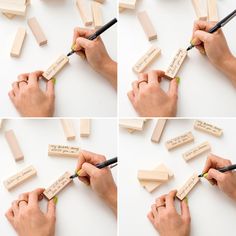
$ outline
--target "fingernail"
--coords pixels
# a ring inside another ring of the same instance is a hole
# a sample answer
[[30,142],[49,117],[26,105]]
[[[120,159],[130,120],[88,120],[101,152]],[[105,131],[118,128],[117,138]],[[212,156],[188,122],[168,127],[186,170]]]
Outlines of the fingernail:
[[176,77],[177,84],[180,84],[180,80],[181,78],[180,77]]
[[54,76],[52,79],[53,84],[55,85],[56,83],[56,78]]
[[58,202],[58,197],[56,195],[53,199],[55,206]]
[[184,200],[188,206],[188,199],[187,195],[184,199]]
[[207,179],[208,175],[208,173],[206,173],[202,176]]

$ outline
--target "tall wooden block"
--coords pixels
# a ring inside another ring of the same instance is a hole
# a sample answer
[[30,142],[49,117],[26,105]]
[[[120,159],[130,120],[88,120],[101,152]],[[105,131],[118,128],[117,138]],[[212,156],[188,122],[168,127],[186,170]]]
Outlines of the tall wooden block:
[[6,189],[9,191],[19,185],[23,183],[30,178],[36,175],[37,173],[36,169],[32,166],[30,166],[22,170],[16,174],[15,174],[4,181],[3,183]]
[[166,172],[155,170],[139,170],[138,173],[138,179],[141,180],[159,181],[161,182],[169,180],[168,179],[168,172]]
[[119,121],[119,125],[122,127],[134,130],[139,130],[140,132],[143,128],[144,120],[140,118],[141,119],[120,119]]
[[151,139],[151,141],[158,143],[159,143],[163,132],[166,124],[167,119],[158,119],[157,123],[153,132]]
[[27,22],[35,38],[39,45],[40,46],[45,45],[43,44],[47,44],[47,39],[43,31],[36,18],[34,17],[33,17],[29,19],[28,20]]
[[135,9],[136,5],[136,1],[138,0],[119,0],[119,7],[123,8],[134,9]]
[[24,156],[18,143],[18,141],[13,130],[10,130],[5,132],[5,137],[7,141],[11,151],[14,157],[15,161],[19,161],[24,159]]
[[88,6],[88,1],[82,0],[76,0],[76,4],[80,14],[81,18],[84,23],[85,26],[89,26],[93,23],[91,10]]
[[94,25],[95,29],[97,29],[101,27],[102,25],[103,27],[103,21],[102,14],[101,3],[94,1],[92,1],[92,10]]
[[61,123],[66,137],[68,141],[69,140],[73,140],[77,137],[76,136],[73,126],[72,121],[64,119],[61,119]]
[[206,21],[208,16],[206,6],[202,0],[192,0],[193,7],[194,9],[198,20],[201,20]]
[[149,41],[156,39],[157,39],[157,34],[155,29],[146,11],[141,11],[143,12],[139,12],[138,11],[137,16],[142,27]]
[[13,57],[19,57],[20,55],[21,51],[24,41],[26,34],[26,30],[23,28],[21,26],[18,30],[14,40],[10,55]]
[[208,6],[208,20],[211,21],[217,21],[219,20],[218,13],[217,4],[217,0],[207,0]]
[[90,134],[90,128],[91,120],[89,119],[80,119],[80,137],[88,137]]
[[48,188],[43,192],[44,196],[49,200],[50,200],[54,197],[67,186],[68,186],[69,183],[71,183],[72,179],[70,179],[71,174],[68,172],[66,172],[57,180]]
[[26,10],[26,6],[25,4],[17,3],[9,1],[0,1],[0,11],[4,13],[16,15],[23,16],[25,16]]

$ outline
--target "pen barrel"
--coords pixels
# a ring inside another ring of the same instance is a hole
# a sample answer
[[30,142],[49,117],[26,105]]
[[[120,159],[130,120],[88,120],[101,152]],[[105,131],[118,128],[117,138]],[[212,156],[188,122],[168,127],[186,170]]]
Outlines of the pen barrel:
[[96,165],[97,168],[101,169],[113,164],[117,162],[117,157],[116,157],[114,158],[113,158],[102,163]]
[[236,169],[236,164],[232,165],[225,167],[217,169],[219,172],[223,173],[227,171],[230,171]]

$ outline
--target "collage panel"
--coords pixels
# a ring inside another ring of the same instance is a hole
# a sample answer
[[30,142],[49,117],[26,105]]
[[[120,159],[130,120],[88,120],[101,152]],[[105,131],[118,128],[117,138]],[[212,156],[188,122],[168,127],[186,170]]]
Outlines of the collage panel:
[[[119,235],[134,235],[141,236],[146,235],[153,236],[158,235],[162,236],[166,235],[171,236],[177,235],[186,236],[212,235],[216,236],[233,235],[236,209],[235,199],[236,179],[235,172],[219,170],[221,168],[230,166],[236,162],[235,144],[236,124],[236,119],[206,119],[202,120],[182,119],[143,119],[139,120],[135,119],[125,120],[120,118],[119,127]],[[209,173],[201,177],[203,173]],[[232,169],[236,168],[234,164]]]
[[117,212],[117,166],[117,130],[116,119],[62,119],[9,119],[3,121],[0,132],[1,159],[0,172],[1,185],[0,190],[0,235],[38,236],[93,235],[116,236],[117,232],[116,216]]
[[[147,117],[234,117],[236,113],[236,108],[233,101],[236,101],[235,85],[236,87],[235,69],[236,61],[235,57],[236,53],[235,35],[236,22],[234,17],[236,13],[236,2],[232,0],[215,1],[201,0],[181,0],[171,1],[167,0],[131,1],[121,1],[119,6],[125,6],[121,2],[136,2],[131,9],[121,9],[119,16],[119,90],[119,117],[134,117],[138,116]],[[216,22],[225,19],[217,28],[217,32],[211,33],[206,32],[215,27]],[[196,45],[193,49],[190,45]]]

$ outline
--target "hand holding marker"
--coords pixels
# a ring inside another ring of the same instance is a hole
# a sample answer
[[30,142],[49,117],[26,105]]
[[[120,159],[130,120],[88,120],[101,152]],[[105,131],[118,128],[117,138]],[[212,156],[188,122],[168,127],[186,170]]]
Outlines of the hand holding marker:
[[[232,165],[220,168],[216,169],[217,170],[222,173],[236,169],[236,164]],[[197,176],[200,177],[198,178],[205,177],[207,173],[204,173]]]
[[[212,28],[207,32],[210,33],[211,33],[211,34],[215,32],[225,25],[236,16],[236,8],[234,11],[220,21]],[[191,50],[194,47],[198,45],[190,45],[187,49],[187,51]]]
[[[103,162],[95,165],[95,167],[97,167],[99,169],[106,168],[104,167],[112,166],[109,168],[113,168],[116,164],[118,160],[116,156],[115,158],[113,158],[109,160]],[[75,178],[79,176],[78,174],[79,170],[77,173],[69,177],[72,179]]]
[[[113,25],[116,23],[117,23],[117,19],[115,18],[113,19],[109,22],[97,30],[94,34],[90,35],[87,39],[89,40],[93,40],[95,39],[101,34],[108,29]],[[68,57],[75,53],[76,51],[72,49],[72,51],[67,54],[67,58]]]

